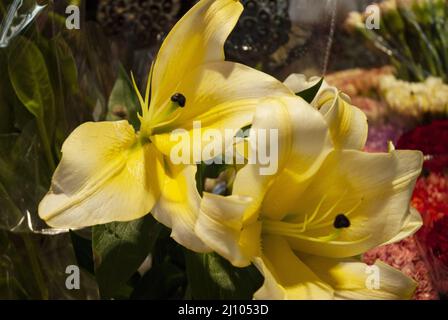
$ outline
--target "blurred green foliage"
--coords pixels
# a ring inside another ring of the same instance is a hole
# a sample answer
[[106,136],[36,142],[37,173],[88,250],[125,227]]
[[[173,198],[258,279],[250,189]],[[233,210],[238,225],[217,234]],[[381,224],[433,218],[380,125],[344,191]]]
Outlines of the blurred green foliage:
[[439,77],[448,84],[448,2],[444,0],[414,0],[398,2],[384,0],[379,4],[380,14],[379,19],[380,23],[379,28],[366,28],[365,20],[369,15],[363,17],[361,22],[351,26],[350,18],[347,22],[349,27],[351,27],[369,43],[370,47],[378,49],[389,57],[390,62],[396,69],[399,78],[409,81],[423,81],[429,76]]

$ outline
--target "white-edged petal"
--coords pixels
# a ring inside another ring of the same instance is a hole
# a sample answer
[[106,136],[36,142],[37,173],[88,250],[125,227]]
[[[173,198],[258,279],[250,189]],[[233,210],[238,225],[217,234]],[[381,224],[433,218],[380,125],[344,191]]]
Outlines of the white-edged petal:
[[243,267],[249,265],[254,257],[260,255],[260,247],[261,241],[260,237],[261,231],[261,225],[258,221],[248,220],[245,215],[251,202],[251,198],[239,196],[224,196],[207,193],[204,193],[195,230],[199,237],[211,248],[216,252],[228,260],[234,265],[238,267]]
[[159,185],[163,179],[161,157],[150,143],[142,144],[139,140],[130,124],[125,120],[115,122],[87,122],[75,129],[65,142],[62,148],[62,159],[53,176],[51,188],[39,205],[39,215],[51,226],[59,228],[77,228],[116,221],[126,221],[135,219],[149,213],[160,194]]
[[410,299],[416,287],[416,283],[411,279],[398,270],[378,260],[374,265],[369,266],[362,262],[355,259],[335,259],[320,257],[309,255],[304,255],[300,257],[304,263],[321,279],[330,285],[335,291],[335,299],[354,299],[361,300],[382,299],[387,300],[406,299]]

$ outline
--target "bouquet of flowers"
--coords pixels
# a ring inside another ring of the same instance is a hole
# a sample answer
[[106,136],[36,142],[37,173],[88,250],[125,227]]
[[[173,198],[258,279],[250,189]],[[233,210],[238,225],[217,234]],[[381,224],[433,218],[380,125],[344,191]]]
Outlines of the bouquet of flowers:
[[[397,269],[378,261],[368,266],[359,257],[372,248],[399,241],[415,233],[422,225],[422,218],[410,205],[412,191],[422,168],[423,156],[420,151],[396,150],[391,143],[385,153],[364,152],[368,127],[366,115],[354,105],[348,96],[322,79],[293,74],[283,82],[248,66],[225,60],[224,45],[243,11],[241,3],[235,0],[201,0],[185,14],[167,35],[154,61],[142,91],[134,77],[122,73],[115,84],[109,107],[111,112],[105,121],[84,122],[74,129],[62,144],[60,157],[47,192],[38,205],[38,216],[55,232],[70,232],[78,264],[95,277],[102,298],[168,298],[313,299],[406,299],[413,295],[416,283]],[[35,100],[48,95],[43,91],[24,91],[28,108],[36,107]],[[130,96],[127,106],[135,104],[121,112],[116,102],[120,95]],[[91,226],[91,237],[84,237],[81,230]]]

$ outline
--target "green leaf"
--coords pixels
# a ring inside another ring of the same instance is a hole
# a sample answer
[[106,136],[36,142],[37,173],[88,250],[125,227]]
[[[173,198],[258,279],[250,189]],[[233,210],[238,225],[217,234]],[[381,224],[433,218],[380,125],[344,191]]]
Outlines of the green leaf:
[[58,72],[61,78],[62,85],[64,89],[68,91],[67,94],[75,94],[79,91],[78,80],[78,72],[74,56],[69,46],[61,35],[59,35],[50,40],[50,47],[54,52],[57,65],[60,69],[52,70],[53,73]]
[[[8,133],[12,131],[13,125],[13,109],[10,103],[10,97],[11,95],[9,91],[10,87],[10,80],[6,77],[2,77],[0,80],[0,115],[1,113],[0,122],[0,134],[4,133]],[[0,70],[7,70],[7,61],[6,56],[4,52],[0,51]]]
[[134,282],[134,290],[130,299],[184,299],[187,286],[187,278],[185,270],[185,256],[183,247],[170,237],[171,229],[165,227],[161,225],[159,236],[151,253],[151,268],[140,278]]
[[39,202],[48,190],[50,182],[50,171],[42,155],[42,150],[37,137],[37,130],[35,122],[33,120],[23,128],[21,133],[0,135],[0,182],[3,187],[0,193],[0,228],[10,229],[14,228],[15,231],[30,231],[27,227],[26,221],[23,221],[25,213],[29,213],[35,227],[40,220],[37,216],[37,207]]
[[38,47],[32,42],[23,37],[18,37],[14,42],[8,57],[8,74],[15,92],[19,99],[26,108],[31,113],[36,117],[39,133],[45,152],[48,164],[53,171],[55,168],[55,164],[54,157],[52,153],[52,146],[55,123],[55,99],[53,90],[44,57]]
[[179,299],[183,297],[183,290],[182,290],[186,283],[186,279],[184,271],[170,261],[165,261],[161,263],[156,264],[147,272],[137,284],[131,296],[131,299],[140,299],[138,300],[147,299]]
[[72,121],[69,115],[75,113],[79,115],[83,113],[83,109],[86,105],[80,99],[80,93],[78,79],[78,72],[76,62],[70,47],[64,39],[62,33],[60,33],[49,40],[43,37],[39,37],[36,41],[45,59],[48,69],[51,84],[52,84],[55,102],[55,125],[53,144],[52,146],[55,154],[60,155],[60,148],[72,129],[71,124]]
[[[0,299],[42,299],[46,294],[51,299],[71,300],[76,299],[98,299],[98,289],[92,276],[81,269],[80,278],[80,290],[67,290],[66,283],[67,276],[66,267],[77,264],[69,236],[67,233],[49,236],[8,232],[0,230]],[[38,280],[39,276],[41,279],[40,290]]]
[[38,119],[45,119],[45,124],[48,129],[54,127],[55,109],[54,95],[44,57],[38,47],[32,42],[22,37],[18,37],[15,41],[12,49],[8,57],[8,73],[13,87],[18,98],[29,111]]
[[129,78],[126,73],[123,67],[120,65],[117,79],[112,90],[108,103],[108,112],[106,118],[106,120],[112,121],[126,119],[127,119],[137,130],[140,122],[137,115],[138,112],[137,107],[139,104],[132,85]]
[[6,188],[2,183],[0,178],[0,208],[1,206],[0,215],[0,229],[11,229],[18,225],[24,215],[22,213],[11,198]]
[[158,236],[160,226],[151,215],[147,215],[137,220],[126,222],[115,222],[93,227],[93,251],[95,266],[95,273],[102,298],[111,298],[121,294],[128,281],[151,251]]
[[316,84],[309,88],[302,91],[298,93],[296,93],[296,95],[304,99],[307,103],[311,103],[314,99],[318,92],[323,82],[323,78],[321,78]]
[[263,277],[255,267],[251,266],[244,268],[237,268],[233,266],[226,260],[215,253],[200,254],[185,250],[187,271],[187,275],[192,296],[193,299],[252,299],[253,295],[261,286],[263,282]]
[[[0,78],[0,114],[2,115],[0,118],[0,133],[10,133],[22,129],[34,116],[25,108],[17,97],[15,92],[11,84],[9,77],[5,75],[5,77]],[[0,50],[0,70],[8,70],[8,56],[6,50]]]
[[76,233],[77,232],[70,231],[70,235],[74,251],[78,265],[90,273],[94,275],[94,265],[92,247],[92,241],[81,236]]

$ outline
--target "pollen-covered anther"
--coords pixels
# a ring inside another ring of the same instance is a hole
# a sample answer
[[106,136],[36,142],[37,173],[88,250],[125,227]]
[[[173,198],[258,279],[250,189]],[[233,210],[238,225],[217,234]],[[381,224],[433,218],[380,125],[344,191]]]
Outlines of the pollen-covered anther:
[[186,103],[186,99],[184,95],[180,93],[176,93],[171,96],[171,101],[177,104],[181,107],[184,107]]
[[334,228],[338,229],[350,227],[351,223],[349,219],[346,215],[341,213],[336,216],[334,221],[333,224]]

